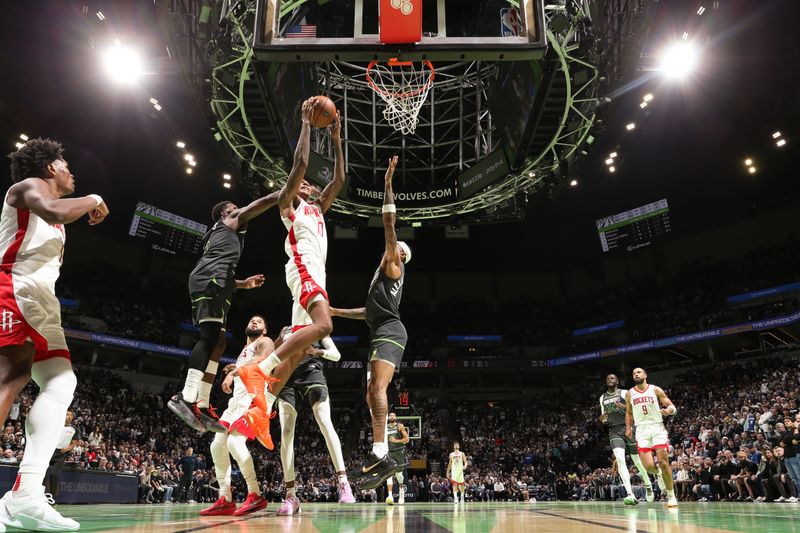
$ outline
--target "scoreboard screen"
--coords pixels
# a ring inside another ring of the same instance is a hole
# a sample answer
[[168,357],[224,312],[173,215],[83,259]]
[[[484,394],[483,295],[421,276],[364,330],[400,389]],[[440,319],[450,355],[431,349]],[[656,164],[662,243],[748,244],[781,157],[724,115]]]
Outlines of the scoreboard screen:
[[653,239],[671,230],[668,201],[663,199],[643,206],[597,220],[596,224],[602,249],[607,252],[617,249],[624,249],[629,252],[652,244]]
[[157,208],[143,202],[138,201],[129,231],[129,235],[139,238],[143,238],[152,243],[152,249],[176,255],[177,253],[196,254],[201,253],[201,241],[207,229],[206,225],[185,218]]

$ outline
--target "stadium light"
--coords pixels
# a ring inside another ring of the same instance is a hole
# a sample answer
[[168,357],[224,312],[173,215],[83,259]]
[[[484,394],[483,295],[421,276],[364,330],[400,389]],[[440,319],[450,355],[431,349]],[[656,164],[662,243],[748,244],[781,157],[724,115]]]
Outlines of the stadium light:
[[231,179],[231,175],[227,173],[223,174],[223,179],[227,181],[229,181]]
[[698,52],[696,47],[690,42],[678,42],[668,47],[661,55],[659,70],[668,78],[673,79],[682,79],[696,67],[698,60]]
[[268,182],[268,186],[271,188],[274,187],[274,183],[273,180],[269,180]]
[[643,102],[640,103],[640,108],[644,109],[645,108],[648,106],[648,103],[643,101]]
[[780,131],[777,131],[773,133],[772,136],[773,139],[777,139],[781,137],[782,135]]
[[605,164],[608,165],[609,165],[613,164],[614,160],[613,158],[609,157],[609,158],[605,160]]
[[744,162],[747,167],[752,166],[753,162],[754,161],[750,158],[746,158]]
[[229,189],[231,188],[231,184],[229,182],[225,182],[224,184],[223,182],[223,187],[227,189]]
[[140,55],[134,50],[121,44],[118,39],[102,56],[102,60],[105,71],[114,81],[125,84],[132,84],[143,74],[143,63]]
[[195,160],[189,160],[188,163],[190,167],[195,167],[197,164]]
[[193,169],[191,167],[187,167],[185,170],[186,174],[191,174],[193,173]]
[[15,142],[15,147],[18,149],[22,148],[24,145],[24,143],[18,142],[16,144]]
[[748,172],[751,174],[755,174],[757,171],[756,167],[752,166],[748,167]]
[[635,129],[635,123],[630,123],[626,125],[626,130],[631,131]]
[[688,32],[684,32],[682,36],[682,38],[684,41],[688,40],[689,35]]
[[572,179],[574,180],[571,180],[570,185],[572,187],[576,187],[578,185],[578,181],[576,179]]
[[25,134],[24,133],[19,135],[19,139],[26,142],[29,140],[29,137]]
[[191,161],[194,160],[194,156],[192,154],[188,154],[188,153],[184,155],[184,159],[187,161]]
[[105,20],[106,17],[104,15],[101,11],[98,11],[96,14],[97,18],[102,21]]
[[618,155],[617,152],[613,152],[609,154],[609,158],[615,159]]
[[778,147],[782,147],[787,143],[786,139],[781,138],[776,142],[776,146]]
[[150,103],[154,105],[157,105],[159,103],[157,99],[151,97],[149,100]]
[[616,170],[617,169],[613,166],[610,166],[608,170],[609,170],[610,173],[614,173]]
[[163,108],[158,104],[156,104],[153,106],[155,110],[159,111]]
[[697,12],[697,15],[701,15],[705,12],[706,8],[704,6],[700,6]]
[[176,146],[181,149],[185,148],[186,145],[185,142],[181,141],[177,141]]
[[652,93],[649,93],[643,96],[643,101],[645,102],[649,102],[653,100],[653,98],[654,98]]

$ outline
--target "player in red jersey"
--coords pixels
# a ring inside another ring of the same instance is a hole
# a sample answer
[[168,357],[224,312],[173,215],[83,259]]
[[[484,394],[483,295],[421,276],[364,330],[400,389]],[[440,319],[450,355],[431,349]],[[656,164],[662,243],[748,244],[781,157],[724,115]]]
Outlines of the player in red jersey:
[[0,424],[4,423],[13,400],[32,378],[41,389],[26,419],[26,444],[18,475],[12,489],[0,499],[0,524],[29,530],[72,531],[80,528],[76,521],[64,517],[53,508],[44,493],[43,482],[49,463],[63,432],[63,421],[74,394],[76,383],[61,322],[59,301],[55,295],[55,285],[63,258],[65,241],[65,226],[89,214],[89,224],[94,225],[103,221],[110,211],[99,195],[64,199],[75,191],[75,181],[58,142],[39,138],[28,141],[10,156],[12,185],[6,193],[0,217],[0,253],[2,257],[0,268]]

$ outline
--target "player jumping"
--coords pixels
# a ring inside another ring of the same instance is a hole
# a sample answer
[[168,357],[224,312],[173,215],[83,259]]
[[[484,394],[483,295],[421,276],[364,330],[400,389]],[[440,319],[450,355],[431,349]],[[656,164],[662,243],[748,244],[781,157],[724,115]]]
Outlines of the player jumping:
[[217,373],[219,360],[226,346],[225,328],[233,295],[236,289],[251,289],[263,286],[264,275],[255,275],[243,280],[235,280],[235,272],[244,247],[245,234],[249,222],[278,203],[278,193],[275,192],[254,201],[241,209],[231,202],[226,201],[216,204],[212,210],[213,225],[203,238],[203,253],[189,277],[188,285],[192,307],[193,324],[199,328],[200,336],[192,351],[186,378],[182,391],[171,398],[167,405],[178,417],[195,430],[202,432],[209,430],[220,433],[226,432],[209,403],[211,388]]
[[397,241],[395,226],[396,210],[392,185],[392,178],[398,159],[395,155],[390,160],[385,176],[384,204],[382,209],[385,240],[385,250],[370,286],[365,307],[354,309],[331,309],[332,315],[345,318],[366,320],[370,333],[370,368],[368,373],[367,400],[371,414],[373,434],[372,450],[358,473],[358,484],[365,490],[375,489],[386,479],[396,472],[397,466],[389,455],[385,436],[388,405],[386,391],[395,371],[399,369],[407,340],[407,333],[400,319],[399,306],[401,301],[405,270],[405,266],[411,259],[411,249],[406,243]]
[[[669,459],[669,441],[668,434],[663,422],[663,417],[676,415],[676,408],[661,388],[647,383],[647,373],[641,368],[635,368],[633,374],[634,388],[630,389],[626,399],[625,436],[630,440],[633,436],[632,425],[636,425],[636,439],[639,455],[646,472],[652,473],[658,477],[660,487],[667,491],[667,507],[677,507],[678,503],[674,493],[673,479]],[[652,454],[655,450],[659,466],[655,465]],[[647,476],[643,471],[642,477]]]
[[450,453],[447,469],[452,486],[453,496],[453,504],[459,504],[458,492],[461,492],[461,504],[465,504],[465,480],[464,475],[467,464],[466,455],[460,451],[460,446],[458,442],[454,442],[453,449],[454,451]]
[[630,473],[628,469],[625,456],[629,456],[640,473],[644,481],[646,492],[646,499],[649,503],[654,501],[654,494],[651,481],[638,455],[638,449],[634,441],[626,437],[625,415],[627,391],[618,387],[619,382],[616,374],[609,374],[606,378],[607,391],[600,396],[600,421],[609,427],[609,438],[620,476],[627,493],[624,501],[625,505],[637,505],[638,501],[633,494],[630,477]]
[[[280,454],[287,494],[282,506],[277,511],[276,515],[292,515],[300,512],[300,502],[296,495],[294,453],[294,438],[297,416],[304,399],[308,400],[317,424],[324,438],[338,478],[339,503],[351,503],[355,502],[345,469],[341,443],[332,421],[329,394],[326,380],[320,358],[338,362],[341,355],[329,336],[301,354],[302,360],[280,392],[278,399],[281,427],[281,447]],[[277,348],[304,326],[285,327],[276,344]],[[310,319],[306,314],[302,323],[311,324]]]
[[0,216],[0,308],[0,426],[4,424],[12,403],[31,378],[39,387],[39,393],[29,411],[25,426],[26,435],[24,454],[13,488],[0,499],[0,531],[9,526],[28,530],[71,531],[80,529],[78,522],[64,517],[52,507],[53,500],[45,496],[43,482],[51,458],[64,431],[63,423],[77,384],[61,322],[60,304],[55,294],[55,287],[64,255],[65,226],[89,214],[89,225],[100,224],[110,212],[101,197],[94,194],[80,198],[64,199],[75,191],[75,180],[64,157],[61,144],[51,139],[30,139],[11,156],[10,175],[14,183],[6,193]]
[[[228,394],[233,394],[219,421],[227,430],[225,433],[216,433],[210,447],[219,486],[219,498],[214,504],[199,513],[203,516],[232,515],[240,516],[252,513],[267,507],[267,500],[262,496],[256,475],[253,459],[247,447],[247,440],[254,437],[244,421],[243,417],[250,408],[252,401],[251,397],[241,380],[231,372],[234,368],[249,364],[256,357],[263,357],[274,349],[273,342],[267,335],[267,324],[262,316],[252,316],[245,331],[247,342],[235,363],[224,368],[228,373],[222,384],[223,391]],[[231,484],[231,455],[236,461],[248,487],[248,495],[242,506],[238,510],[232,497]]]
[[[293,166],[286,183],[279,193],[278,201],[281,218],[288,231],[285,247],[289,259],[286,265],[286,281],[295,302],[310,316],[312,323],[298,331],[267,357],[256,365],[244,367],[239,371],[251,394],[255,394],[254,402],[256,406],[247,416],[250,425],[263,445],[269,449],[273,448],[269,428],[273,405],[285,381],[301,360],[288,361],[292,355],[303,352],[306,348],[330,335],[333,329],[329,309],[328,296],[325,290],[326,280],[327,233],[323,215],[328,211],[345,182],[344,157],[341,142],[341,122],[338,113],[329,130],[336,154],[333,179],[321,192],[304,178],[308,163],[310,144],[310,122],[318,101],[312,97],[304,102],[302,108],[302,129],[295,152]],[[264,382],[270,382],[270,388],[262,401],[260,395]],[[269,374],[285,361],[274,377]]]
[[[387,431],[388,451],[389,455],[397,465],[397,469],[394,475],[399,484],[398,493],[398,504],[405,504],[405,499],[404,473],[407,463],[407,458],[405,446],[409,443],[410,439],[407,428],[402,424],[397,422],[395,413],[389,413],[388,418]],[[386,479],[387,489],[387,494],[386,503],[390,505],[394,505],[393,494],[393,477],[391,476]]]

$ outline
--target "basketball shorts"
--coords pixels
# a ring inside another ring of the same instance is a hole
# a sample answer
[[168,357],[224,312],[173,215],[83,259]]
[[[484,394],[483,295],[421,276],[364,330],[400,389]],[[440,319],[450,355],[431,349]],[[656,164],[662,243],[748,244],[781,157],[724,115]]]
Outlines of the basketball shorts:
[[30,341],[34,347],[34,363],[59,356],[70,360],[70,356],[61,322],[60,303],[53,292],[24,278],[15,278],[5,272],[0,272],[0,346],[18,346]]
[[639,452],[651,452],[658,449],[669,449],[669,440],[667,431],[663,424],[647,424],[647,425],[636,426],[635,435]]
[[195,326],[208,322],[216,322],[221,324],[223,329],[225,328],[231,303],[233,296],[233,289],[221,286],[211,281],[203,290],[191,292],[190,296],[192,307],[192,319]]
[[407,333],[403,324],[398,320],[391,320],[378,326],[371,332],[370,339],[370,361],[375,360],[381,360],[391,363],[398,370],[399,370],[407,341]]
[[324,264],[319,261],[310,259],[306,256],[300,256],[297,260],[290,260],[285,267],[287,285],[292,295],[294,301],[307,311],[313,303],[323,300],[330,301],[325,289],[326,281],[326,272]]
[[291,405],[295,412],[299,412],[302,403],[306,398],[312,407],[319,402],[325,401],[328,397],[328,390],[325,376],[320,366],[315,364],[312,364],[296,370],[286,385],[278,395],[279,399]]
[[404,448],[401,450],[389,451],[389,455],[397,464],[397,468],[395,472],[400,473],[406,469],[408,465],[408,459]]
[[[250,429],[243,417],[251,407],[252,403],[252,399],[244,388],[244,384],[240,382],[234,384],[234,394],[230,399],[227,407],[220,417],[219,421],[230,432],[237,431],[251,440],[255,438],[255,434]],[[239,380],[238,376],[235,380]]]
[[464,478],[464,474],[463,470],[459,471],[452,472],[451,478],[450,480],[452,485],[464,485],[465,483]]
[[625,432],[625,426],[618,425],[609,427],[609,436],[610,444],[612,449],[619,448],[624,448],[627,455],[633,455],[638,454],[638,448],[636,442],[626,437]]

